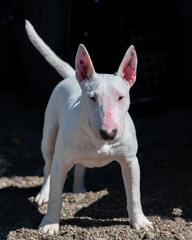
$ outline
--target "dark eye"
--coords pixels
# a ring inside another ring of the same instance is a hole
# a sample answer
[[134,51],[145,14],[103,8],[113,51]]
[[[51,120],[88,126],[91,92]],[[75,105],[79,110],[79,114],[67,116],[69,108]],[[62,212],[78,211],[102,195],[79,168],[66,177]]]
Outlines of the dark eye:
[[118,100],[121,101],[124,97],[123,96],[119,96]]
[[90,97],[91,100],[95,102],[96,102],[96,98],[94,97]]

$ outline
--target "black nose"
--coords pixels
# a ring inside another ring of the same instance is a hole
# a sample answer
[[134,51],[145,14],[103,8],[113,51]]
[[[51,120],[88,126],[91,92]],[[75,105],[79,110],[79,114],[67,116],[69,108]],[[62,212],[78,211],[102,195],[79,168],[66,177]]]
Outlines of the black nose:
[[101,137],[105,140],[113,140],[117,133],[117,129],[114,129],[110,132],[105,131],[107,130],[102,130],[101,128],[100,133]]

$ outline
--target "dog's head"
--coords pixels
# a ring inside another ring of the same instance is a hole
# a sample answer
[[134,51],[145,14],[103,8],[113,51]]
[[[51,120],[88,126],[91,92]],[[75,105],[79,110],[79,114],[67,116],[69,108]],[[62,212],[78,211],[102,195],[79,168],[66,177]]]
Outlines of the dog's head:
[[88,53],[86,49],[83,45],[80,45],[77,52],[76,59],[76,78],[80,85],[82,90],[82,100],[84,112],[86,118],[88,122],[90,128],[96,138],[108,141],[117,139],[121,136],[124,123],[127,112],[129,108],[130,103],[129,92],[131,87],[134,83],[136,79],[137,58],[135,50],[133,46],[130,46],[125,55],[122,61],[116,74],[115,75],[109,74],[97,74],[94,69],[92,62]]

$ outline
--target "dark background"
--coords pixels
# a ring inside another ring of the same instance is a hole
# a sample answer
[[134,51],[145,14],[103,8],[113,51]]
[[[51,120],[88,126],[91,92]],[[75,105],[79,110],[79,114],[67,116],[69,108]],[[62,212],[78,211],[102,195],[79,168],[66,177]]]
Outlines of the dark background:
[[59,56],[67,61],[73,66],[76,52],[79,43],[85,44],[91,56],[97,72],[113,73],[117,70],[125,52],[130,45],[134,44],[137,52],[139,64],[138,67],[137,82],[131,91],[132,103],[138,103],[149,102],[152,107],[149,111],[157,111],[155,106],[159,105],[187,104],[192,102],[191,92],[192,86],[191,82],[192,74],[191,60],[192,54],[192,19],[191,15],[192,9],[192,2],[188,0],[178,1],[173,0],[167,1],[163,0],[159,1],[122,1],[86,0],[82,1],[58,0],[41,0],[37,1],[31,0],[0,0],[0,93],[18,93],[24,96],[25,101],[28,101],[38,105],[45,105],[53,88],[62,78],[48,64],[30,43],[26,35],[24,27],[24,19],[30,20],[39,34],[45,41]]

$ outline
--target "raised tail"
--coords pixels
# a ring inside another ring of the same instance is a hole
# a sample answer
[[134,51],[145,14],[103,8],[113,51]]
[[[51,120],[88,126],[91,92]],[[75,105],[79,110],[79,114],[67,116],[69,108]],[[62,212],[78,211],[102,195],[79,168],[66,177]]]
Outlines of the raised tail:
[[36,48],[44,57],[50,65],[54,67],[59,74],[64,78],[67,78],[75,75],[75,70],[67,63],[59,58],[46,44],[38,35],[34,28],[28,20],[25,20],[25,27],[27,34],[29,38],[32,43]]

